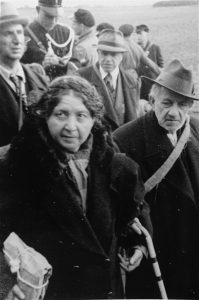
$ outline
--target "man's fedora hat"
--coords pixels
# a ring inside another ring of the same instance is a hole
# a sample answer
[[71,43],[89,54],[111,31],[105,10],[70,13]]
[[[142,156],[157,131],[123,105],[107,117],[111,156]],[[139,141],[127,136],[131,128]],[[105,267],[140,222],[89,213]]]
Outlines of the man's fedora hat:
[[17,9],[13,4],[13,2],[0,1],[0,27],[9,24],[20,24],[25,27],[28,23],[28,20],[29,19],[20,17],[19,13]]
[[38,3],[39,8],[49,15],[56,17],[63,15],[64,11],[63,10],[62,4],[62,0],[39,0]]
[[185,68],[179,60],[175,59],[176,60],[171,61],[169,65],[163,69],[159,76],[154,80],[150,78],[145,76],[140,77],[152,83],[155,83],[168,89],[171,91],[188,98],[199,101],[199,98],[195,96],[194,91],[194,84],[193,80],[192,71],[188,69]]
[[110,52],[115,52],[122,53],[128,51],[126,47],[125,48],[125,43],[124,38],[122,32],[113,30],[111,29],[105,29],[100,32],[99,36],[97,49],[100,50]]

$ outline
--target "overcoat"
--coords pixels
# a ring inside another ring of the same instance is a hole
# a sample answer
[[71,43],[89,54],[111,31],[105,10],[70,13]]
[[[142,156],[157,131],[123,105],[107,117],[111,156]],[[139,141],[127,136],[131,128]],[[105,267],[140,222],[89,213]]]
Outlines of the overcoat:
[[[149,41],[148,41],[144,49],[143,49],[150,60],[151,59],[154,63],[155,61],[156,65],[163,69],[164,65],[164,62],[161,50],[159,45],[154,44]],[[143,75],[153,79],[156,79],[157,77],[157,73],[156,73],[146,64],[141,64],[138,71],[139,76],[143,76]],[[150,92],[151,86],[150,82],[147,81],[142,79],[141,94],[141,98],[147,100],[149,92]]]
[[[19,107],[19,101],[18,97],[14,91],[10,87],[0,75],[0,146],[6,145],[11,142],[12,138],[16,135],[18,131]],[[35,64],[26,65],[22,65],[25,74],[26,80],[27,99],[28,105],[36,99],[40,94],[46,90],[47,86],[47,80],[44,74],[43,68],[39,65]]]
[[[154,230],[154,242],[163,278],[169,298],[182,299],[199,299],[199,237],[198,233],[199,219],[199,170],[198,166],[199,158],[199,121],[193,118],[190,121],[191,131],[190,138],[180,156],[163,180],[150,192],[145,197],[146,201],[150,204],[152,221]],[[164,128],[160,127],[153,111],[151,111],[144,116],[137,120],[129,123],[120,128],[114,133],[116,141],[120,149],[137,162],[140,166],[142,175],[145,182],[163,164],[173,149],[173,147]],[[131,288],[132,280],[137,280],[130,275],[127,287],[130,298],[133,297],[133,288]],[[153,294],[143,294],[138,290],[136,297],[146,298],[153,298]],[[149,284],[151,276],[146,277],[146,285],[150,288]],[[144,283],[144,276],[146,270],[140,275]],[[142,285],[142,292],[144,290]]]
[[88,169],[88,186],[87,211],[85,216],[78,202],[79,192],[73,176],[67,166],[61,171],[57,160],[49,144],[47,144],[41,134],[30,121],[25,124],[13,143],[7,157],[2,162],[0,168],[1,175],[0,204],[0,228],[1,242],[5,239],[7,234],[12,231],[16,232],[25,242],[45,256],[53,268],[53,273],[45,299],[59,300],[64,299],[96,299],[119,298],[123,297],[121,278],[117,256],[119,236],[123,233],[123,237],[120,244],[130,248],[138,242],[133,234],[124,230],[128,222],[137,215],[141,214],[141,218],[150,226],[150,220],[148,220],[148,208],[143,200],[143,186],[140,178],[137,164],[125,156],[115,161],[113,153],[101,134],[93,133],[93,148]]
[[[122,84],[122,88],[124,96],[125,114],[124,123],[136,119],[138,116],[139,105],[140,93],[140,82],[136,72],[133,70],[128,70],[126,71],[120,68],[120,72]],[[98,92],[102,96],[102,100],[105,107],[105,118],[107,119],[113,130],[120,126],[119,120],[113,105],[113,102],[111,98],[101,77],[96,71],[96,68],[99,69],[99,63],[97,63],[95,67],[93,66],[88,67],[79,69],[78,73],[92,84],[94,85]]]

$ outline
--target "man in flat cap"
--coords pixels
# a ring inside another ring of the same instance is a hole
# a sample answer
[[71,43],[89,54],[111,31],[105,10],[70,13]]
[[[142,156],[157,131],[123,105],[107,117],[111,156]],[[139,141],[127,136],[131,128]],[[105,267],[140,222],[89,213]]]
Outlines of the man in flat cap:
[[83,9],[78,9],[74,14],[72,20],[72,26],[74,30],[76,35],[76,39],[73,50],[73,59],[77,59],[79,61],[81,66],[86,66],[94,64],[97,62],[97,39],[94,28],[95,22],[95,20],[93,16],[90,11]]
[[72,55],[72,49],[74,41],[74,34],[73,30],[69,27],[65,25],[58,24],[58,19],[63,13],[62,0],[38,0],[38,6],[36,6],[37,13],[37,17],[26,29],[26,34],[29,36],[30,40],[27,45],[27,50],[24,55],[22,59],[23,63],[30,63],[35,62],[39,63],[43,65],[50,80],[58,76],[64,75],[68,72],[68,67],[71,68],[71,63],[67,64],[69,60]]
[[0,147],[9,144],[14,136],[15,136],[22,125],[24,116],[28,111],[28,107],[39,95],[42,92],[47,88],[47,78],[45,77],[45,73],[42,67],[38,64],[26,65],[20,63],[20,60],[24,52],[26,45],[24,33],[24,29],[28,22],[27,18],[20,17],[18,12],[13,3],[2,1],[0,3],[0,50]]
[[137,73],[141,67],[147,66],[147,68],[157,76],[160,74],[160,70],[158,65],[148,57],[146,56],[144,51],[141,47],[141,46],[136,43],[135,38],[134,31],[134,27],[130,24],[124,24],[119,27],[119,30],[123,33],[125,41],[126,47],[127,47],[128,51],[124,53],[123,60],[122,59],[121,65],[125,70],[128,69],[135,69]]
[[[156,80],[146,77],[142,78],[153,84],[149,97],[152,106],[152,110],[140,118],[117,129],[114,134],[115,140],[120,149],[133,159],[140,165],[143,178],[145,182],[145,200],[149,203],[154,231],[154,243],[163,279],[169,299],[199,299],[199,236],[198,232],[199,224],[199,128],[199,120],[188,116],[194,100],[199,101],[199,97],[193,94],[193,86],[192,71],[184,67],[179,60],[173,60],[161,73]],[[145,265],[127,277],[127,298],[160,298],[155,280],[149,265],[148,273]]]
[[80,75],[92,83],[96,88],[98,92],[102,97],[105,108],[105,117],[109,124],[112,130],[116,129],[123,124],[138,117],[139,111],[139,99],[140,83],[137,74],[134,70],[128,70],[126,71],[120,68],[120,64],[122,60],[123,54],[126,50],[122,33],[111,29],[106,29],[100,33],[97,49],[98,49],[98,62],[94,65],[89,67],[83,68],[78,71]]

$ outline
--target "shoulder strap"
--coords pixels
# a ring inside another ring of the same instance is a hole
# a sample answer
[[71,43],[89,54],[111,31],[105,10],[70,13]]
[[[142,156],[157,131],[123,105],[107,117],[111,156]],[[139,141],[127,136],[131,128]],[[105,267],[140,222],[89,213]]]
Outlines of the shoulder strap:
[[30,36],[36,43],[38,47],[39,47],[42,52],[46,54],[47,52],[43,44],[42,43],[35,34],[29,26],[28,25],[26,29]]
[[177,144],[167,159],[159,169],[144,183],[146,193],[152,190],[155,186],[161,182],[164,177],[165,177],[176,161],[179,157],[184,147],[188,140],[190,135],[190,131],[189,116],[186,121],[186,124],[183,132]]

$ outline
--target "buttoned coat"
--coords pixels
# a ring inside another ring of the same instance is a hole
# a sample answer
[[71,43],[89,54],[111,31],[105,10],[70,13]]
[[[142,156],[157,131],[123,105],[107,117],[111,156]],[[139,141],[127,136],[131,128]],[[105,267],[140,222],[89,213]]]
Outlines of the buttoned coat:
[[[182,153],[164,179],[150,192],[145,197],[146,201],[150,204],[152,221],[154,228],[154,242],[163,278],[169,298],[182,299],[199,299],[199,237],[198,233],[199,219],[199,170],[198,166],[199,158],[199,121],[191,117],[190,125],[191,127],[191,135]],[[142,175],[145,182],[161,166],[170,154],[173,149],[173,147],[164,129],[158,125],[154,112],[151,111],[141,118],[135,121],[121,127],[114,133],[116,141],[120,149],[133,159],[140,165]],[[142,290],[138,290],[135,297],[142,298],[154,298],[151,287],[155,289],[154,284],[150,285],[152,276],[148,274],[148,276],[145,280],[146,294],[141,294],[144,290],[143,285],[138,283],[138,289],[142,286]],[[147,273],[145,269],[139,276],[135,272],[135,278],[129,277],[129,283],[127,286],[128,297],[133,298],[134,292],[133,282],[142,278],[142,283],[144,283],[145,274]]]
[[[124,96],[125,113],[124,122],[125,123],[135,119],[138,117],[139,106],[140,86],[140,82],[136,72],[133,70],[128,70],[126,71],[120,68],[120,72],[122,84],[122,89]],[[113,130],[120,126],[119,122],[118,117],[114,108],[112,99],[109,94],[105,84],[100,75],[99,70],[99,63],[97,63],[96,66],[92,66],[83,68],[78,71],[80,75],[86,79],[93,85],[94,85],[98,92],[101,96],[105,107],[105,117],[111,126]]]
[[[19,113],[19,100],[16,94],[3,78],[4,77],[0,76],[0,146],[3,146],[11,142],[12,138],[16,135],[18,131]],[[39,65],[35,64],[26,65],[22,65],[25,74],[26,82],[27,98],[28,106],[37,99],[41,93],[45,91],[48,85],[43,68]]]
[[[137,164],[125,156],[119,159],[113,159],[113,153],[110,147],[105,142],[103,135],[95,132],[90,162],[88,168],[88,184],[87,213],[84,215],[77,200],[79,193],[74,178],[66,165],[65,171],[60,171],[60,167],[50,146],[46,143],[39,131],[31,122],[25,123],[22,130],[11,146],[11,149],[6,159],[2,161],[0,168],[1,189],[0,198],[0,230],[1,242],[5,239],[7,234],[12,231],[16,232],[25,242],[45,256],[53,268],[53,273],[45,299],[59,300],[64,299],[94,299],[123,298],[121,279],[117,255],[118,247],[118,239],[131,219],[140,213],[148,225],[148,210],[143,201],[143,186],[140,178]],[[128,242],[130,247],[137,243],[135,236],[130,234],[124,240]]]

